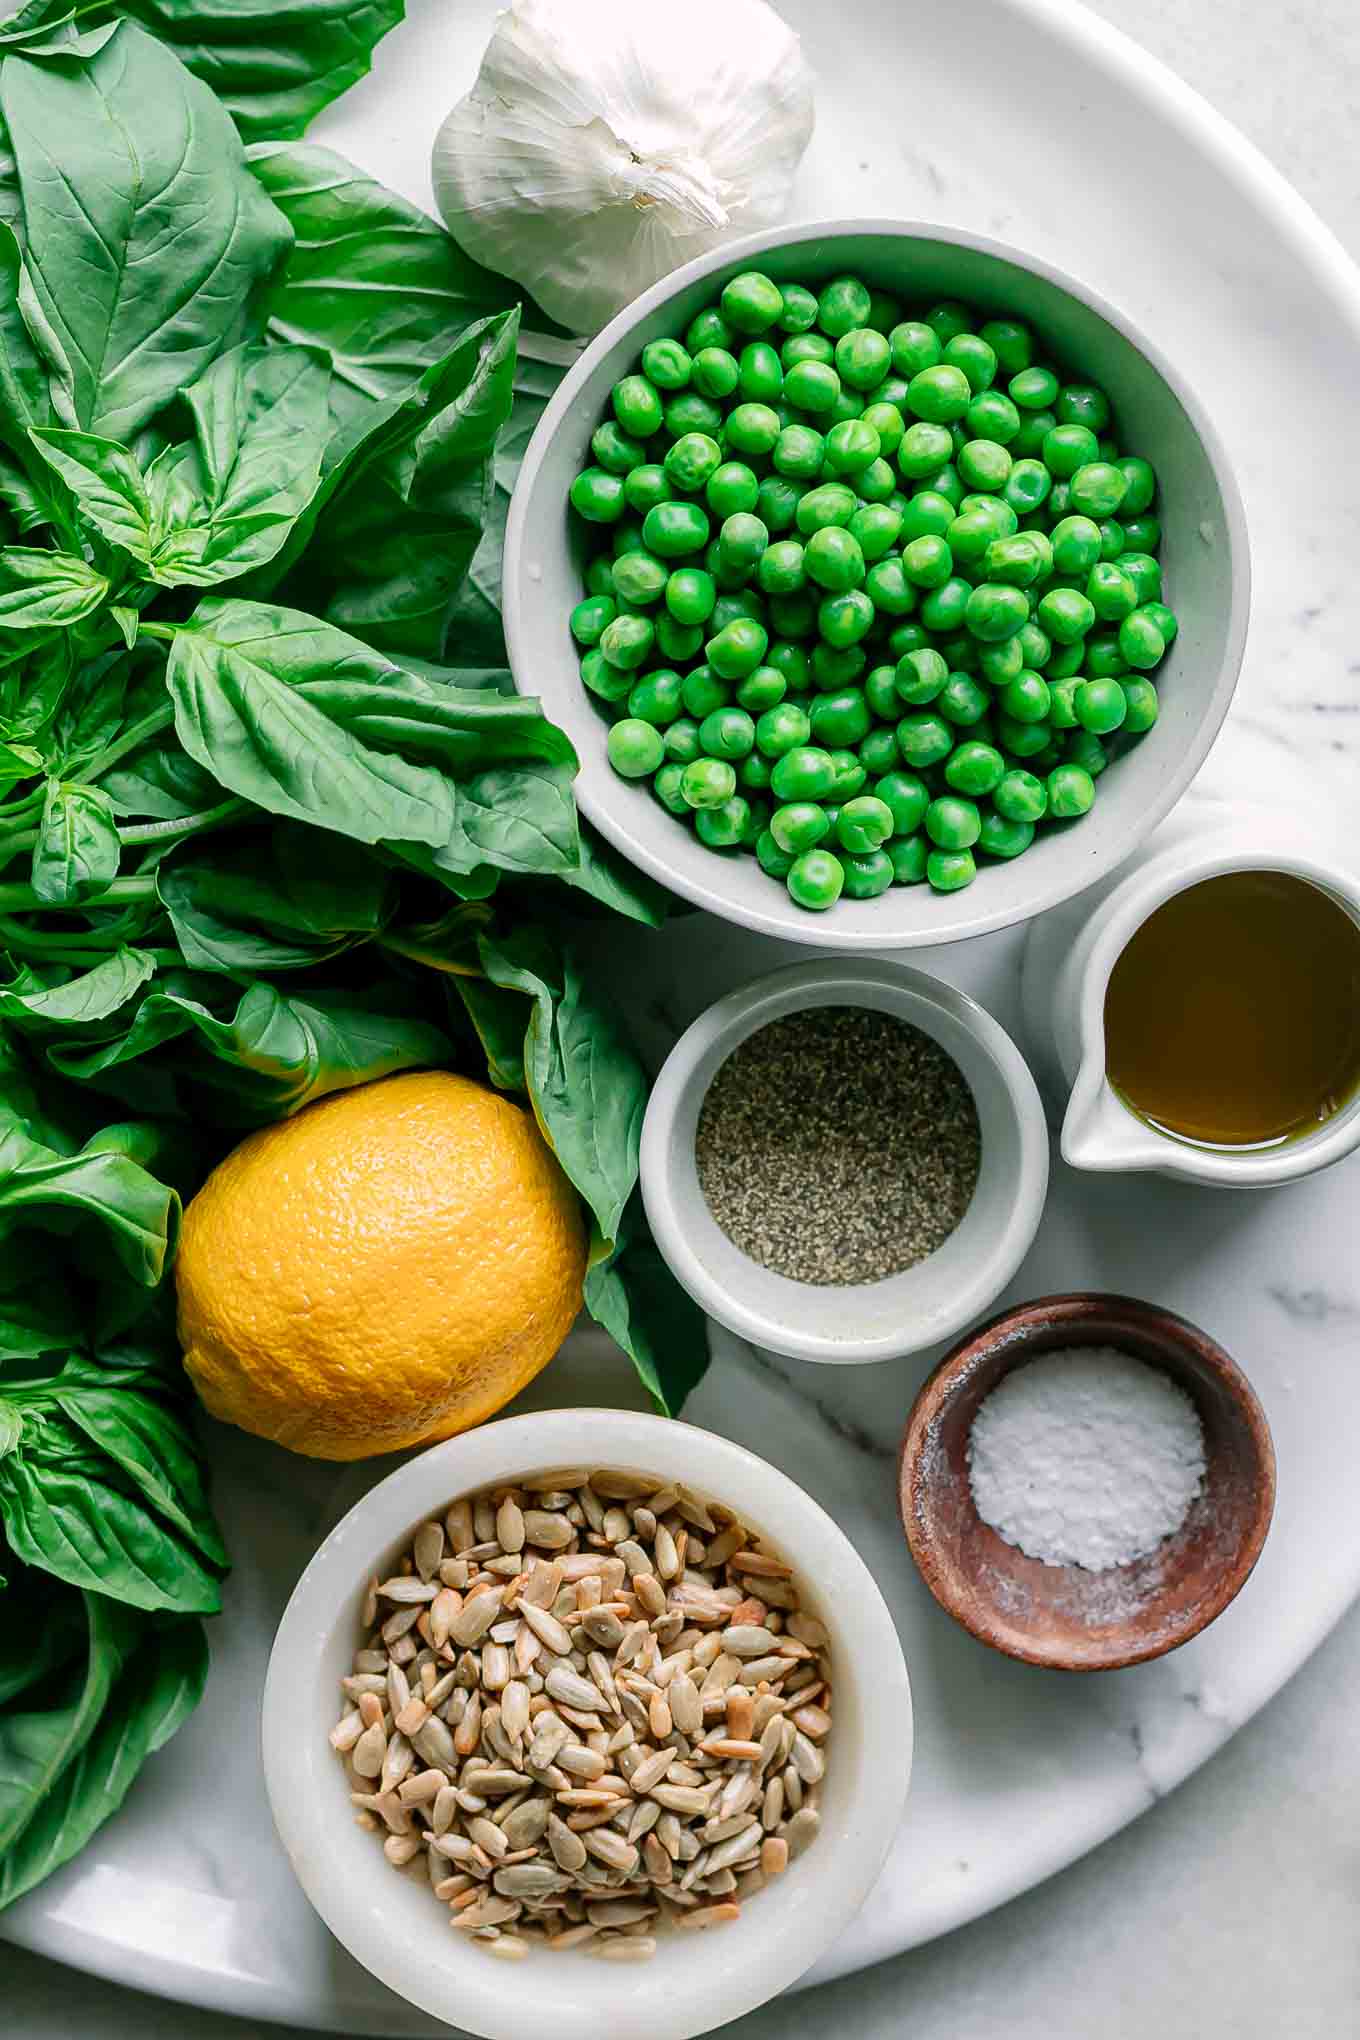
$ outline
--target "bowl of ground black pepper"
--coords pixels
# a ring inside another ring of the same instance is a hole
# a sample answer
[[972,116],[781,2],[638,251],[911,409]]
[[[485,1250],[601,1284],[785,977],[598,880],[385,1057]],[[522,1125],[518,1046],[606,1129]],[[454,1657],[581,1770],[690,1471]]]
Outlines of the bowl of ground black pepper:
[[672,1272],[709,1315],[753,1343],[790,1357],[835,1365],[896,1358],[952,1336],[991,1303],[1015,1273],[1037,1230],[1047,1186],[1048,1140],[1041,1103],[1028,1067],[1005,1031],[975,1000],[922,971],[865,959],[808,964],[777,972],[729,994],[699,1017],[677,1043],[654,1085],[641,1137],[641,1182],[649,1223]]

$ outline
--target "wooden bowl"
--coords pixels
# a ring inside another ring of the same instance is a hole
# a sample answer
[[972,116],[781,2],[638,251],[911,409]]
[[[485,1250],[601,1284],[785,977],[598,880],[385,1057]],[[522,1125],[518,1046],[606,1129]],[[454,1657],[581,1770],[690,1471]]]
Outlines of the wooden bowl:
[[[924,1384],[912,1408],[899,1456],[899,1503],[909,1550],[939,1605],[982,1642],[1023,1662],[1061,1670],[1103,1670],[1148,1660],[1178,1647],[1205,1628],[1238,1594],[1258,1559],[1271,1521],[1275,1492],[1275,1454],[1264,1412],[1246,1377],[1216,1341],[1171,1311],[1118,1295],[1086,1293],[1046,1297],[1004,1312],[954,1346]],[[1107,1344],[1161,1369],[1191,1395],[1204,1425],[1205,1482],[1180,1529],[1154,1551],[1123,1567],[1100,1572],[1031,1559],[982,1522],[973,1503],[966,1456],[972,1421],[982,1401],[1008,1373],[1047,1350]]]

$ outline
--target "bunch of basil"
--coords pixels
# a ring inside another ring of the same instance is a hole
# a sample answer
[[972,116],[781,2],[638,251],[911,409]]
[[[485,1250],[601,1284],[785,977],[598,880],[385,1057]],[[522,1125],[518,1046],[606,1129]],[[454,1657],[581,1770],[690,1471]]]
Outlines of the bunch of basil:
[[554,378],[515,357],[519,308],[509,286],[471,265],[433,222],[326,151],[287,140],[363,69],[402,0],[131,0],[119,9],[28,0],[0,22],[0,1573],[0,1906],[79,1849],[198,1699],[207,1665],[199,1616],[215,1611],[226,1564],[190,1430],[167,1290],[180,1203],[241,1131],[338,1089],[411,1066],[455,1064],[526,1095],[594,1219],[587,1305],[629,1351],[660,1405],[674,1410],[704,1366],[702,1326],[661,1267],[638,1215],[635,1156],[646,1082],[635,1055],[561,936],[568,909],[660,921],[666,901],[590,838],[575,815],[571,744],[507,681],[497,602],[500,527],[515,462]]

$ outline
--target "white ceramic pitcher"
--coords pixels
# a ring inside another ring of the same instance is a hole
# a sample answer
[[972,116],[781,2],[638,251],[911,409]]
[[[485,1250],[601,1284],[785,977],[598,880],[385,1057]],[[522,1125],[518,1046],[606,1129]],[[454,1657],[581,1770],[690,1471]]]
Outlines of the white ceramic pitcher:
[[1246,870],[1269,870],[1294,876],[1318,886],[1360,925],[1360,872],[1330,844],[1267,810],[1207,805],[1180,812],[1106,882],[1035,921],[1026,940],[1021,988],[1029,1048],[1049,1079],[1070,1092],[1061,1131],[1061,1154],[1072,1167],[1103,1172],[1147,1170],[1226,1187],[1259,1187],[1284,1183],[1329,1165],[1360,1146],[1360,1096],[1353,1098],[1317,1131],[1268,1148],[1235,1150],[1197,1146],[1157,1130],[1126,1106],[1108,1082],[1105,1069],[1104,1000],[1111,969],[1137,929],[1169,896],[1212,876]]

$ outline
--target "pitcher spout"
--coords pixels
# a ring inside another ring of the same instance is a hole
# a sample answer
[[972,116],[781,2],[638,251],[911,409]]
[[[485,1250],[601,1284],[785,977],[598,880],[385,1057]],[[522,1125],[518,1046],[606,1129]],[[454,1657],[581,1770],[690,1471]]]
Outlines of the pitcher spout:
[[1107,1081],[1102,1080],[1087,1093],[1081,1083],[1074,1089],[1062,1129],[1060,1146],[1063,1157],[1074,1168],[1100,1172],[1113,1172],[1154,1168],[1165,1163],[1166,1141],[1137,1118],[1119,1099]]

